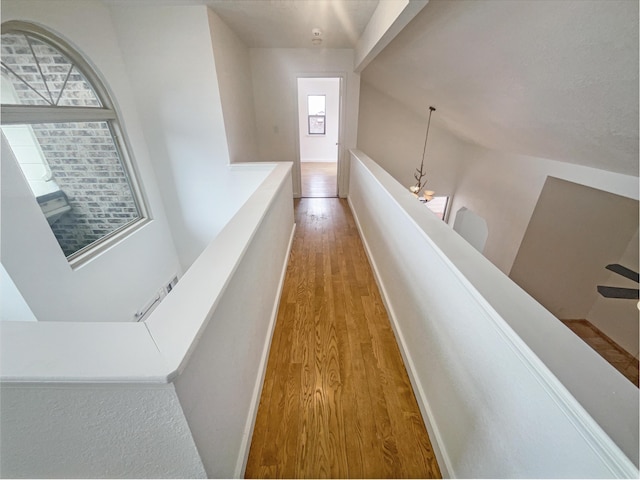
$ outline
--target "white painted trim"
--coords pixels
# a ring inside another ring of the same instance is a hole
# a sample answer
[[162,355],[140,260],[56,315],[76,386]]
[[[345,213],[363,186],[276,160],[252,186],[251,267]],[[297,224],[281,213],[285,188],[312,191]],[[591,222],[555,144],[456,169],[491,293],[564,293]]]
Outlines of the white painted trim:
[[347,83],[348,77],[347,72],[313,72],[311,73],[295,73],[293,82],[295,86],[294,90],[295,98],[294,96],[295,113],[294,117],[295,125],[295,158],[293,164],[292,174],[293,180],[293,198],[302,198],[301,166],[300,165],[303,161],[300,157],[300,130],[299,126],[300,122],[298,99],[298,79],[319,78],[339,78],[339,126],[338,137],[336,189],[338,197],[342,198],[346,197],[344,185],[346,183],[348,193],[348,177],[349,171],[345,167],[347,163],[346,159],[349,155],[349,150],[344,148],[346,136],[346,127]]
[[16,106],[4,105],[1,107],[2,125],[17,124],[50,123],[79,122],[94,122],[116,120],[116,113],[111,109],[99,107],[82,107]]
[[296,228],[296,224],[294,223],[291,233],[286,255],[284,261],[279,282],[277,294],[274,303],[264,347],[259,367],[259,372],[254,389],[250,405],[249,413],[238,456],[236,467],[234,473],[234,478],[244,478],[248,458],[250,451],[251,441],[257,416],[259,404],[264,382],[272,340],[278,314],[280,302]]
[[351,197],[346,197],[354,218],[359,234],[365,248],[366,254],[373,271],[376,283],[381,293],[382,300],[389,316],[394,333],[414,391],[415,396],[431,441],[432,446],[443,478],[453,478],[451,473],[453,471],[450,459],[445,450],[440,448],[444,443],[434,420],[432,411],[429,407],[428,401],[421,383],[415,374],[416,369],[398,322],[397,317],[390,301],[384,283],[381,278],[377,265],[361,226],[357,213],[352,204]]

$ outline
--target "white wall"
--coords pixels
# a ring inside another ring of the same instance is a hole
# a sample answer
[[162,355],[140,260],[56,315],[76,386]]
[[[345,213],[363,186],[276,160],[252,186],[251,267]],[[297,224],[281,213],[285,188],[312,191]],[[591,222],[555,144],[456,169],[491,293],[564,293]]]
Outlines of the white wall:
[[125,4],[114,4],[110,9],[136,99],[171,229],[182,267],[186,270],[231,217],[238,207],[236,199],[246,200],[247,191],[228,191],[229,152],[211,36],[208,9],[204,6],[154,6],[130,7]]
[[0,263],[0,321],[37,321],[34,315],[4,267]]
[[2,149],[2,262],[38,320],[93,321],[131,321],[135,311],[147,302],[161,286],[181,269],[168,227],[161,198],[140,125],[138,114],[109,11],[100,1],[87,1],[80,10],[70,2],[46,1],[6,1],[2,2],[2,21],[17,20],[29,21],[45,26],[66,40],[88,59],[109,88],[117,108],[151,213],[153,221],[82,266],[72,270],[39,209],[10,152],[3,142]]
[[212,9],[208,9],[208,15],[214,56],[219,87],[230,160],[232,162],[247,162],[259,160],[258,153],[257,136],[249,49]]
[[455,221],[452,228],[458,233],[477,250],[482,253],[484,249],[488,232],[486,221],[465,207],[461,207],[455,214]]
[[[638,314],[637,301],[631,300],[606,298],[599,295],[585,318],[588,320],[626,350],[637,358],[639,354],[640,324],[638,320]],[[619,259],[613,261],[610,263],[618,263],[638,272],[639,260],[639,244],[638,229],[635,234],[622,254]],[[607,271],[601,278],[599,284],[629,288],[638,288],[638,284],[617,274]]]
[[466,206],[481,216],[487,221],[489,232],[484,254],[506,274],[510,271],[547,176],[552,176],[626,197],[638,199],[638,178],[578,165],[546,159],[529,157],[493,151],[467,144],[463,151],[464,165],[460,173],[458,185],[451,209],[455,211],[462,206]]
[[[548,176],[539,198],[509,275],[517,283],[560,319],[586,319],[590,310],[600,295],[595,286],[603,283],[611,272],[605,269],[606,264],[617,262],[628,248],[629,242],[638,230],[638,202],[630,199]],[[638,320],[634,301],[626,301],[627,306],[636,311],[635,319],[629,319],[632,325],[626,328],[637,331]],[[637,337],[626,341],[635,344],[632,350],[637,350]],[[602,331],[610,336],[608,325],[604,324]],[[637,263],[628,265],[633,269],[637,269]]]
[[40,385],[2,385],[2,402],[0,407],[2,476],[6,478],[207,478],[173,385],[123,385],[107,387],[96,385]]
[[[440,194],[452,194],[450,224],[455,223],[455,213],[462,207],[466,207],[486,220],[489,234],[483,254],[505,273],[510,271],[539,195],[547,176],[552,176],[638,200],[639,190],[637,177],[552,160],[498,152],[464,142],[440,127],[437,110],[433,113],[425,163],[429,188]],[[424,142],[424,131],[426,120],[364,82],[361,88],[360,114],[357,147],[377,160],[382,167],[403,184],[411,186],[413,172],[418,168]],[[425,112],[429,105],[424,105]]]
[[[258,131],[260,159],[264,161],[295,161],[298,155],[297,146],[298,127],[296,119],[297,111],[296,77],[302,75],[345,76],[345,87],[343,92],[344,112],[343,124],[345,129],[339,161],[339,191],[341,196],[346,195],[348,186],[348,148],[355,148],[357,131],[360,78],[358,74],[353,73],[353,50],[347,49],[250,49],[256,117]],[[293,194],[300,197],[299,165],[294,164],[294,176]]]
[[[456,478],[591,477],[637,476],[638,452],[638,390],[618,372],[453,231],[431,214],[400,184],[362,152],[353,152],[349,201],[375,273],[444,476]],[[601,426],[630,459],[627,459],[601,430]]]
[[[337,158],[339,135],[339,108],[340,78],[299,78],[297,83],[300,157],[300,162],[337,162]],[[326,116],[325,121],[325,135],[308,135],[308,95],[325,95]]]
[[[220,299],[202,331],[198,344],[183,365],[181,373],[175,381],[176,390],[209,478],[244,478],[244,470],[248,454],[273,332],[294,226],[292,194],[290,172],[275,186],[277,190],[250,243],[229,280]],[[224,235],[216,241],[214,255],[229,251],[219,245],[238,243],[238,235]],[[148,326],[160,345],[173,341],[175,336],[157,336],[153,318]],[[268,197],[252,198],[246,205],[253,211],[261,211],[257,203],[264,202]],[[206,289],[211,290],[212,282],[205,282]],[[231,234],[236,225],[228,225]],[[224,260],[220,259],[215,265],[222,264]]]

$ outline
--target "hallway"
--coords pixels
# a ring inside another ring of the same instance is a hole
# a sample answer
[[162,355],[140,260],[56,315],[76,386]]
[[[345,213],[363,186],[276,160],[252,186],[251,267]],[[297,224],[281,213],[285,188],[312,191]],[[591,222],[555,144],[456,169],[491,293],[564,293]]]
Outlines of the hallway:
[[245,476],[250,478],[440,478],[439,469],[392,330],[353,218],[345,199],[296,199],[295,210],[297,226],[283,290]]
[[337,163],[333,162],[300,162],[301,174],[301,189],[302,197],[307,198],[324,198],[337,196]]

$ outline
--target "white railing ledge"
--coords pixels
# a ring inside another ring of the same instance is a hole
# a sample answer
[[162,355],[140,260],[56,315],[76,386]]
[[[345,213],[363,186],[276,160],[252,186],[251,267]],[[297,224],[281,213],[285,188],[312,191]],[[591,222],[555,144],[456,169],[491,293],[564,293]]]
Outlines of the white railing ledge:
[[275,197],[275,193],[282,187],[292,168],[292,163],[271,164],[273,170],[213,241],[209,244],[176,286],[171,295],[167,296],[150,316],[146,323],[155,342],[165,358],[169,368],[168,380],[179,373],[187,361],[211,314],[215,309],[229,281],[241,260],[257,229]]
[[364,153],[358,150],[352,150],[353,161],[359,161],[422,233],[424,238],[483,309],[531,372],[547,391],[564,413],[599,454],[609,458],[609,464],[623,477],[638,477],[638,389],[515,283],[457,234],[453,234],[450,227],[433,215],[387,172]]
[[228,282],[237,267],[277,192],[288,178],[292,167],[291,163],[233,164],[230,169],[236,171],[270,172],[184,275],[174,289],[144,322],[0,322],[0,381],[4,383],[169,383],[187,360]]
[[143,323],[69,322],[19,322],[7,321],[0,324],[0,365],[1,371],[0,380],[4,383],[77,383],[81,382],[110,383],[148,382],[153,383],[166,381],[167,366]]

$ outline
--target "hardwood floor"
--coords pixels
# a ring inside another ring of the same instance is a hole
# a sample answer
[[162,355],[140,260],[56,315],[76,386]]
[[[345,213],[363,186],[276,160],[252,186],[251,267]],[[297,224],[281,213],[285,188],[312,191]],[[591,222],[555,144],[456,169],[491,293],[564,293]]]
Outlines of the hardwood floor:
[[561,321],[582,339],[637,387],[639,386],[639,360],[626,351],[596,327],[588,321],[583,319]]
[[301,172],[302,189],[301,191],[302,197],[317,197],[324,198],[337,196],[337,163],[327,162],[300,162]]
[[296,231],[283,291],[246,471],[245,478],[440,478],[440,472],[388,318],[347,202],[337,199],[304,199],[296,201]]

